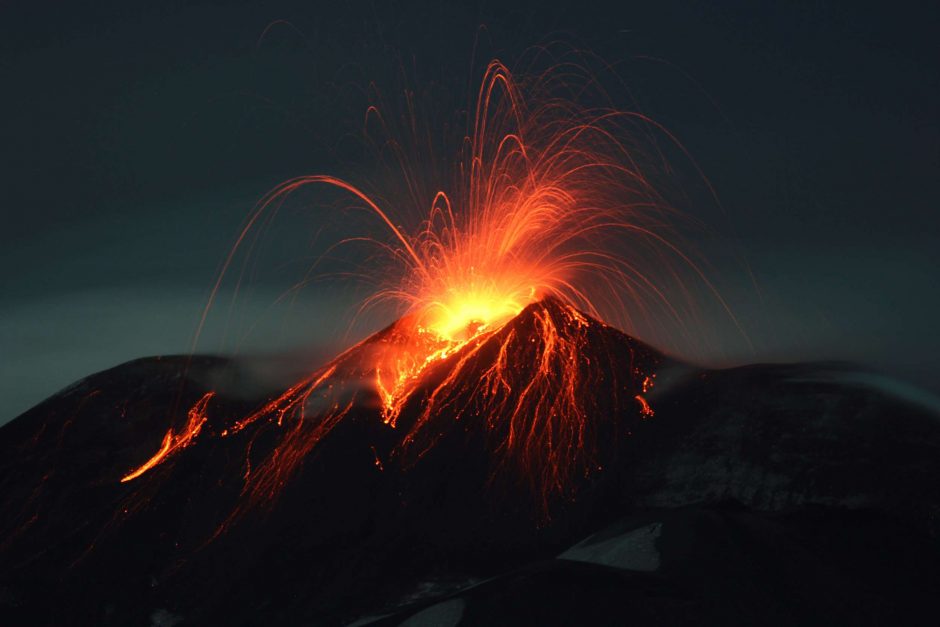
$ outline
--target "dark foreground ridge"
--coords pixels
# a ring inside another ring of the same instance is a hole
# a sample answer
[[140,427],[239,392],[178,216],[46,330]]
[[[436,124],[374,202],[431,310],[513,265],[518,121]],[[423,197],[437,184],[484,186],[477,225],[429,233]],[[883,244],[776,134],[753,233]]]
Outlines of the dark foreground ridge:
[[[239,363],[209,357],[141,359],[91,376],[52,397],[0,429],[0,625],[465,625],[936,624],[935,598],[940,582],[940,422],[935,412],[898,397],[850,368],[833,364],[761,365],[708,372],[677,364],[616,330],[589,320],[587,359],[609,368],[585,390],[603,399],[594,469],[557,496],[545,518],[533,504],[531,483],[491,471],[495,448],[473,419],[435,420],[432,452],[399,464],[391,453],[397,433],[376,419],[377,407],[362,401],[317,445],[272,504],[231,516],[243,500],[244,476],[277,444],[277,427],[261,422],[235,437],[217,438],[231,416],[247,415],[272,396],[249,385]],[[216,391],[203,434],[189,447],[135,481],[119,480],[159,448],[164,433],[210,390]],[[646,397],[656,415],[638,419],[634,385],[624,384],[636,369],[657,368],[659,383]],[[506,326],[523,337],[533,318],[524,314]],[[486,345],[479,352],[482,369],[490,357]]]

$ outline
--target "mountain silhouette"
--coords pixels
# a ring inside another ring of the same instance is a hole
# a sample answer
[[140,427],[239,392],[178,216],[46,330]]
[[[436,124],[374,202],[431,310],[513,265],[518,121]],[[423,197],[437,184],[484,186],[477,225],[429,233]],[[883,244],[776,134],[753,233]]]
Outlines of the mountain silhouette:
[[3,624],[149,625],[514,624],[748,624],[928,622],[933,591],[940,586],[940,427],[936,412],[890,392],[848,365],[832,364],[760,365],[710,371],[681,363],[559,301],[550,299],[530,305],[509,322],[434,360],[409,387],[391,420],[376,385],[376,359],[414,340],[408,320],[397,321],[286,390],[260,390],[235,360],[201,356],[140,359],[85,378],[0,428],[0,614]]

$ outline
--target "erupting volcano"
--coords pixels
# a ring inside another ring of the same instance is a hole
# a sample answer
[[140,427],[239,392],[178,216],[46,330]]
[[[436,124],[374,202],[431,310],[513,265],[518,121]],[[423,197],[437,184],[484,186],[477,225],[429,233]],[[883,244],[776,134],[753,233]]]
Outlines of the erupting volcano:
[[412,110],[401,132],[378,104],[366,112],[366,124],[379,126],[402,188],[391,203],[337,177],[316,175],[289,180],[269,193],[252,212],[223,266],[199,327],[206,324],[227,276],[247,277],[248,259],[278,211],[302,188],[342,194],[351,203],[335,216],[364,215],[375,229],[343,235],[326,252],[356,259],[354,272],[374,287],[358,311],[394,312],[392,323],[288,383],[260,391],[238,359],[199,356],[141,359],[83,379],[0,429],[0,622],[7,624],[177,625],[424,624],[650,625],[859,623],[881,619],[911,624],[939,587],[940,424],[929,410],[854,380],[848,368],[831,364],[703,370],[654,349],[633,335],[673,352],[675,336],[707,335],[696,312],[702,297],[733,318],[680,234],[683,217],[667,203],[650,173],[665,159],[648,133],[675,140],[641,115],[578,100],[598,86],[567,65],[518,81],[496,60],[487,67],[463,137],[440,179],[419,173],[415,158],[425,135]]
[[[378,401],[377,419],[400,434],[391,456],[403,459],[419,458],[434,442],[439,420],[482,421],[494,438],[495,468],[509,468],[526,476],[546,509],[551,496],[575,489],[572,479],[596,470],[596,423],[629,407],[640,418],[654,413],[644,396],[655,376],[653,359],[624,364],[590,346],[600,324],[590,319],[606,308],[622,321],[651,316],[680,317],[679,311],[646,269],[651,263],[669,266],[677,288],[685,287],[680,278],[690,272],[710,287],[687,254],[670,237],[672,212],[639,169],[637,153],[624,123],[649,122],[640,116],[608,109],[588,109],[558,96],[557,68],[530,85],[532,103],[501,62],[489,64],[475,104],[471,128],[454,161],[454,192],[434,191],[424,216],[411,230],[400,225],[402,216],[383,208],[355,186],[331,176],[308,176],[286,182],[264,198],[243,231],[225,269],[254,228],[292,192],[303,186],[328,185],[347,193],[386,228],[391,239],[351,237],[337,245],[367,241],[379,252],[368,269],[386,278],[364,307],[391,300],[405,315],[385,331],[362,342],[247,416],[235,416],[215,434],[203,429],[209,394],[189,411],[185,424],[169,427],[156,454],[120,479],[126,483],[153,469],[201,437],[231,437],[257,421],[277,424],[281,441],[268,460],[246,461],[246,495],[256,502],[272,497],[302,461],[356,403]],[[525,311],[524,320],[507,329],[507,322]],[[413,198],[420,198],[419,185],[409,178]],[[400,424],[404,407],[410,407],[406,424]],[[377,107],[366,114],[383,120]],[[629,419],[618,430],[629,433]]]

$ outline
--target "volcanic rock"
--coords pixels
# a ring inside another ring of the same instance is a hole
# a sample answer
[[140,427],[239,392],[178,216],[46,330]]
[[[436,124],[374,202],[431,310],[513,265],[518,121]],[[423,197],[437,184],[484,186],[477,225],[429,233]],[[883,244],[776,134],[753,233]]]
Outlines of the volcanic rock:
[[[5,625],[146,625],[449,624],[453,625],[927,623],[940,578],[940,429],[937,412],[872,384],[849,366],[830,364],[764,365],[705,371],[669,359],[642,343],[553,301],[528,308],[498,331],[433,367],[393,428],[382,421],[375,397],[359,393],[349,411],[325,434],[268,502],[245,507],[245,484],[278,451],[287,426],[263,419],[225,437],[234,420],[271,401],[276,392],[245,395],[245,387],[219,384],[239,380],[240,364],[221,358],[181,357],[140,359],[88,377],[48,399],[0,429],[0,621]],[[541,471],[529,476],[505,457],[505,435],[474,387],[508,342],[516,342],[507,368],[524,380],[536,366],[524,346],[539,343],[537,326],[546,320],[579,347],[585,373],[578,394],[591,394],[590,466],[580,458],[570,484],[549,492],[547,502],[539,492]],[[178,429],[209,391],[204,423],[192,442],[132,482],[120,480],[159,450],[168,429]],[[428,418],[421,446],[404,452],[400,445],[433,391],[463,357],[465,385],[453,387],[453,401]],[[394,324],[356,350],[371,350],[395,332]],[[646,394],[645,373],[658,374],[656,386]],[[646,416],[636,396],[649,403],[655,415]]]

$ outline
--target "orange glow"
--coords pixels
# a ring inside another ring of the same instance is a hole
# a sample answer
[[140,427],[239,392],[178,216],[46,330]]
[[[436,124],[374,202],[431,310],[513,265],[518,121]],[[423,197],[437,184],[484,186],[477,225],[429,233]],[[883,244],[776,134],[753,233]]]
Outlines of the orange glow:
[[[571,76],[569,67],[520,86],[501,62],[488,65],[465,138],[451,164],[454,182],[448,191],[422,186],[400,153],[407,192],[398,201],[419,203],[387,210],[360,188],[332,176],[311,175],[284,182],[262,199],[226,260],[202,322],[237,252],[291,193],[307,185],[327,185],[350,195],[355,205],[380,223],[385,237],[354,236],[337,245],[370,243],[375,251],[367,272],[380,285],[362,308],[391,303],[402,317],[390,327],[355,346],[247,416],[234,418],[219,435],[229,438],[260,421],[277,426],[281,435],[275,450],[253,468],[247,453],[243,495],[247,504],[272,500],[304,459],[358,402],[379,401],[375,419],[400,431],[396,448],[383,460],[372,446],[375,467],[385,471],[391,462],[417,463],[445,431],[438,421],[474,420],[485,430],[491,444],[494,474],[508,468],[527,479],[542,505],[569,490],[575,478],[597,471],[598,425],[625,408],[609,406],[609,397],[623,398],[638,420],[655,414],[645,396],[654,381],[653,363],[622,364],[623,356],[591,343],[611,329],[601,322],[606,311],[627,329],[643,321],[649,328],[664,320],[683,321],[690,308],[689,276],[712,287],[672,235],[675,214],[640,168],[647,159],[634,141],[637,126],[650,127],[671,136],[642,115],[605,108],[587,108],[559,95],[557,76]],[[210,393],[192,408],[188,425],[179,435],[169,430],[158,453],[121,480],[135,479],[193,441],[200,430]],[[370,107],[366,118],[388,128],[377,107]],[[673,281],[668,287],[656,279],[665,276]],[[566,95],[579,90],[563,84]],[[519,325],[505,324],[520,315]]]
[[636,395],[635,398],[639,403],[641,408],[640,410],[643,417],[650,417],[654,416],[654,412],[645,398],[641,395]]
[[207,419],[206,414],[206,407],[209,401],[216,393],[208,392],[189,410],[187,423],[179,433],[175,433],[172,428],[167,431],[157,452],[143,464],[123,477],[119,482],[123,483],[133,480],[164,461],[177,452],[190,445],[198,435]]

